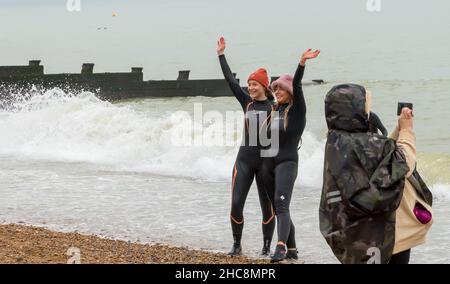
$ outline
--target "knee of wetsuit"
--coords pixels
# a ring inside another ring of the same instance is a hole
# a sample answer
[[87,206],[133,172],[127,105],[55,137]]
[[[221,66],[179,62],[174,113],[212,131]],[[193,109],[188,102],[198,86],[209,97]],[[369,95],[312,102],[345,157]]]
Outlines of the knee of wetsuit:
[[241,202],[234,200],[233,199],[231,206],[231,212],[235,214],[236,215],[240,215],[243,213],[241,213],[243,209],[242,206]]
[[287,204],[286,203],[284,199],[280,198],[276,198],[275,201],[275,205],[276,211],[275,209],[276,215],[279,215],[289,213],[289,209]]

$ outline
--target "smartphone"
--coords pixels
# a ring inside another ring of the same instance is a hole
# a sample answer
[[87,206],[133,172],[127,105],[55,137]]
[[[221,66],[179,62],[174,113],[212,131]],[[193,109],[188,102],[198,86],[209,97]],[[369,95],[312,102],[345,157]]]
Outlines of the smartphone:
[[401,114],[402,109],[406,107],[412,110],[413,110],[413,105],[412,103],[404,102],[398,102],[397,115],[400,116]]

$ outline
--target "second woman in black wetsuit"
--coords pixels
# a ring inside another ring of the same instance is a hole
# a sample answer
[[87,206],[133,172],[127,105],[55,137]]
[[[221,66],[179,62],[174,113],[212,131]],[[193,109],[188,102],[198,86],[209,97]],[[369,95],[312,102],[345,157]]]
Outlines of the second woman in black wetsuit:
[[[257,185],[260,203],[263,215],[262,227],[263,235],[263,244],[262,255],[269,255],[270,251],[270,245],[275,227],[275,219],[274,211],[266,190],[263,187],[261,165],[262,167],[261,148],[259,141],[259,127],[269,115],[273,109],[273,97],[269,90],[269,80],[266,70],[261,68],[251,74],[248,80],[248,93],[240,87],[239,83],[231,72],[224,55],[225,46],[225,41],[223,37],[219,39],[217,51],[224,76],[229,85],[232,92],[241,105],[245,115],[245,121],[243,142],[240,147],[232,173],[232,199],[230,219],[233,235],[234,243],[229,255],[238,255],[242,253],[241,240],[244,222],[243,213],[244,205],[251,185],[255,176]],[[251,133],[258,135],[256,145],[252,145]],[[257,123],[250,123],[251,118],[255,119]],[[254,125],[256,125],[258,129],[251,129]]]
[[[277,219],[278,241],[274,255],[272,257],[272,262],[281,261],[287,257],[297,259],[297,253],[295,241],[295,228],[290,217],[289,207],[295,180],[296,180],[298,167],[298,146],[306,124],[306,105],[301,85],[301,81],[303,76],[306,60],[315,58],[319,55],[320,51],[315,51],[307,50],[302,56],[294,77],[285,74],[271,84],[277,99],[276,112],[273,112],[270,120],[268,130],[272,133],[278,133],[279,137],[279,151],[274,157],[264,158],[263,164],[264,180],[265,186],[268,190],[269,196],[274,206]],[[271,141],[275,138],[271,136]]]

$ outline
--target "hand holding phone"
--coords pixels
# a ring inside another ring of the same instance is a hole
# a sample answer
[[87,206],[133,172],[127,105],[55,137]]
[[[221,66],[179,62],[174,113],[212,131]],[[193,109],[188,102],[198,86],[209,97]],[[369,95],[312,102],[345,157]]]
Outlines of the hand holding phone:
[[398,116],[400,116],[402,112],[402,109],[406,107],[407,108],[409,108],[412,112],[413,108],[413,104],[412,103],[404,102],[398,102],[397,115]]
[[413,117],[411,108],[405,107],[403,109],[402,107],[401,113],[398,120],[398,129],[401,130],[413,130]]

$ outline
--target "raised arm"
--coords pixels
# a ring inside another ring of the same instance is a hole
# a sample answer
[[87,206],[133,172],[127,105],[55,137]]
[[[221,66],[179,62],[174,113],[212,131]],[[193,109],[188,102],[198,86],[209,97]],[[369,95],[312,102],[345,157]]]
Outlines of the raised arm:
[[304,74],[305,66],[307,60],[315,58],[320,54],[320,50],[311,51],[313,50],[309,49],[303,53],[295,74],[293,80],[293,104],[292,108],[297,112],[300,117],[306,117],[306,104],[303,93],[302,88],[302,84],[301,82]]
[[240,87],[239,83],[233,74],[227,62],[224,53],[226,46],[225,38],[221,37],[217,43],[218,44],[217,49],[217,54],[218,54],[221,67],[224,76],[230,88],[234,95],[241,105],[241,106],[245,112],[246,105],[251,101],[251,97]]
[[304,63],[303,65],[299,64],[295,73],[293,80],[293,104],[292,108],[299,112],[300,115],[306,116],[306,105],[302,88],[302,84],[301,81],[303,77],[305,68],[305,67]]
[[413,129],[413,118],[412,111],[407,108],[403,108],[400,117],[399,117],[397,129],[398,129],[398,135],[397,144],[403,152],[404,152],[409,170],[407,177],[409,177],[413,172],[415,168],[416,162],[416,154],[415,139],[415,135]]

